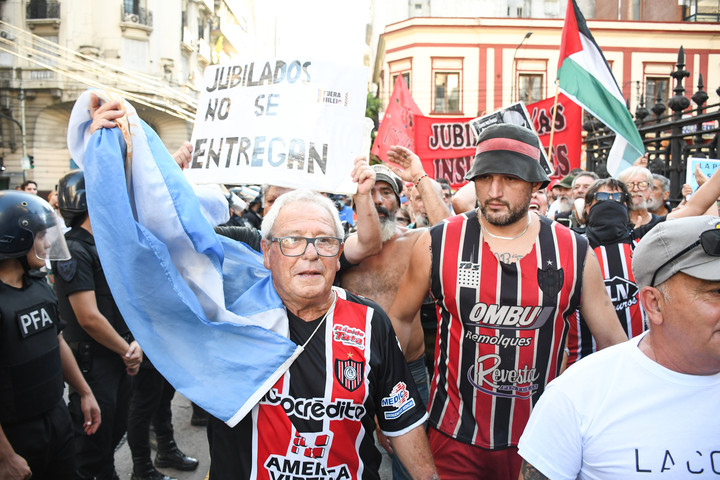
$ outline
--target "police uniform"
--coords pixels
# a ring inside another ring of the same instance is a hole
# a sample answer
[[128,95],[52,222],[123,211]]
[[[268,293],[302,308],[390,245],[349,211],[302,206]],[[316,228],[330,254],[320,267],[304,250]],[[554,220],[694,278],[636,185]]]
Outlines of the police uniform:
[[84,291],[94,291],[99,312],[106,318],[116,331],[128,341],[132,340],[129,330],[114,301],[102,269],[92,234],[77,226],[65,234],[65,238],[72,258],[66,261],[54,262],[53,267],[56,278],[55,286],[61,315],[68,323],[64,335],[74,354],[86,380],[94,393],[101,410],[102,424],[94,435],[88,437],[79,429],[83,418],[80,406],[80,395],[76,392],[70,392],[70,412],[78,427],[76,431],[77,447],[77,473],[79,478],[113,479],[114,475],[114,450],[126,431],[131,387],[131,380],[121,356],[98,343],[80,326],[68,298],[73,293]]
[[33,479],[72,479],[75,471],[72,425],[63,397],[64,384],[58,340],[58,335],[62,328],[58,315],[56,298],[43,278],[25,274],[22,288],[16,288],[0,282],[0,423],[6,436],[16,453],[26,460],[33,474]]

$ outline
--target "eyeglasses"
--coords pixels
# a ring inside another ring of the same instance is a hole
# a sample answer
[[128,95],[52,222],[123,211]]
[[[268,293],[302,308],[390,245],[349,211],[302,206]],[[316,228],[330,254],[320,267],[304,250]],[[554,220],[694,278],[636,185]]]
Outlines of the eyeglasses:
[[650,183],[646,181],[641,181],[639,182],[627,182],[626,185],[629,190],[631,190],[636,187],[640,190],[645,190],[649,187]]
[[335,256],[339,253],[340,247],[343,242],[342,238],[326,236],[316,237],[288,236],[283,237],[271,237],[269,241],[278,243],[282,254],[289,257],[297,257],[303,255],[306,251],[308,244],[312,244],[319,256],[327,257],[331,257]]
[[622,192],[594,192],[593,197],[597,202],[611,200],[621,203],[625,202],[625,194]]
[[655,286],[655,280],[659,271],[669,264],[676,260],[698,246],[701,245],[706,254],[715,257],[720,256],[720,229],[713,229],[702,232],[698,240],[682,250],[660,266],[654,273],[649,286]]

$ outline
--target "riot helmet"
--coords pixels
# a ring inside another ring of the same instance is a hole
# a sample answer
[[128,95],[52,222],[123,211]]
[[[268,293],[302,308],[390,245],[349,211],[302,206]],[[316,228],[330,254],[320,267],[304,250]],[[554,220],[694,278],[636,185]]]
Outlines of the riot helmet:
[[72,227],[77,219],[84,216],[87,211],[86,192],[85,187],[84,174],[82,170],[77,169],[71,171],[66,174],[59,180],[58,189],[58,208],[67,226]]
[[19,191],[0,191],[0,259],[19,258],[25,257],[32,249],[37,258],[43,260],[69,260],[70,256],[62,231],[62,226],[58,220],[55,212],[49,204],[39,196]]

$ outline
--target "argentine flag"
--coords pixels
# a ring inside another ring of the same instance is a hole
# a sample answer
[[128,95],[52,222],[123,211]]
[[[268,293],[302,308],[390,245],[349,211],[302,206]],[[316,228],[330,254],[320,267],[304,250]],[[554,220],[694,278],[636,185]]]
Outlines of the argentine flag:
[[[178,391],[214,416],[233,426],[243,418],[287,369],[302,349],[289,340],[286,312],[258,253],[243,244],[218,236],[203,215],[198,197],[155,132],[139,118],[131,104],[107,92],[89,89],[79,97],[71,113],[68,130],[68,146],[73,159],[84,169],[87,201],[93,233],[106,278],[122,315],[142,349],[158,370]],[[103,101],[120,100],[126,116],[118,120],[119,128],[101,129],[90,135],[89,105],[92,92]]]

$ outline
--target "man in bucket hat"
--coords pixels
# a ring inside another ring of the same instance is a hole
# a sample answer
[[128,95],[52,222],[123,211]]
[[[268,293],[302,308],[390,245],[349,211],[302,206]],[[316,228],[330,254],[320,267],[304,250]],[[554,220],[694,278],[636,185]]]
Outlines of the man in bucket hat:
[[521,462],[516,446],[531,410],[547,383],[560,373],[568,317],[579,308],[592,318],[592,332],[601,348],[627,339],[614,317],[613,307],[604,287],[599,266],[585,239],[548,219],[527,212],[532,193],[550,182],[539,163],[541,146],[535,133],[522,127],[502,123],[485,129],[479,137],[474,164],[466,178],[474,182],[479,207],[435,226],[419,238],[414,247],[410,263],[389,313],[404,348],[412,321],[430,285],[439,313],[438,338],[429,406],[429,440],[441,479],[470,478],[517,479]]
[[641,302],[649,320],[649,331],[622,344],[593,355],[574,365],[550,385],[534,410],[520,442],[520,453],[524,460],[521,479],[627,478],[658,477],[672,479],[717,476],[719,470],[718,444],[720,393],[720,217],[696,216],[670,220],[655,227],[638,243],[632,264]]

